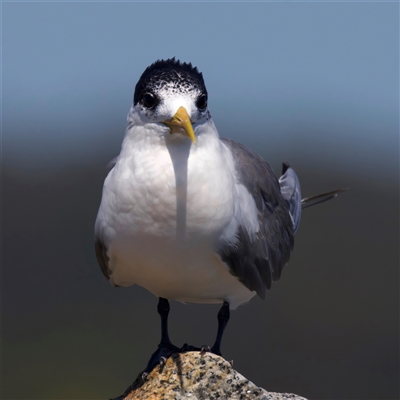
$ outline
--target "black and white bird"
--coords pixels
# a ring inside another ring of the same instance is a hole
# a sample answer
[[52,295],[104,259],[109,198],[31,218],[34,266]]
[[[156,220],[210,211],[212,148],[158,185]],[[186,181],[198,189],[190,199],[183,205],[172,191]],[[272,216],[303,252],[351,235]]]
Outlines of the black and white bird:
[[[192,303],[223,304],[218,316],[219,323],[217,337],[211,351],[219,355],[222,335],[229,318],[229,311],[248,301],[257,294],[263,299],[272,282],[279,279],[283,268],[288,263],[303,208],[335,197],[339,190],[301,201],[299,181],[293,169],[284,163],[283,175],[278,180],[269,165],[259,156],[235,141],[220,138],[207,105],[207,92],[202,74],[189,63],[182,63],[174,58],[155,62],[144,71],[135,88],[133,103],[128,115],[126,132],[121,151],[104,184],[102,199],[95,226],[95,243],[97,258],[103,273],[113,286],[141,285],[160,298],[158,308],[162,323],[162,339],[148,366],[149,371],[161,358],[180,350],[169,341],[167,325],[170,300]],[[183,350],[194,349],[187,345]]]

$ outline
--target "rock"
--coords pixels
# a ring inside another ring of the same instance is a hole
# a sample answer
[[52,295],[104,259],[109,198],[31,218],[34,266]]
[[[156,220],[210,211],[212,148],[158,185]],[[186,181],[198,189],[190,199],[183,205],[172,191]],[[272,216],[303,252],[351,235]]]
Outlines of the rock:
[[307,400],[294,394],[268,392],[255,385],[232,368],[231,364],[221,357],[211,353],[188,352],[181,354],[175,354],[168,359],[163,367],[157,366],[144,380],[140,375],[136,380],[126,391],[123,395],[113,400],[158,400],[209,400],[213,399],[246,400],[254,399],[261,400],[282,400],[286,399],[297,400]]

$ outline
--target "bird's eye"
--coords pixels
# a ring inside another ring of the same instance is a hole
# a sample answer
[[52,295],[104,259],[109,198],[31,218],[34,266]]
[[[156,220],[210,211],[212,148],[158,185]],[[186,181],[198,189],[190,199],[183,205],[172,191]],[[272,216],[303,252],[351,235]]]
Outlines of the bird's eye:
[[145,107],[149,109],[153,109],[157,104],[158,102],[156,98],[153,94],[147,93],[143,96],[142,101],[142,103]]
[[207,105],[207,96],[204,94],[198,98],[196,102],[196,106],[201,110],[205,109]]

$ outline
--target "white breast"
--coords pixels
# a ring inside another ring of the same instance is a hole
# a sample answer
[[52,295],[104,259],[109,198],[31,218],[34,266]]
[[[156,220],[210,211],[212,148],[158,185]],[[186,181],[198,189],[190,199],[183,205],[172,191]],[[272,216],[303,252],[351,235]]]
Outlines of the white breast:
[[137,284],[146,288],[157,296],[189,302],[218,303],[228,300],[233,308],[255,296],[230,273],[228,267],[222,262],[216,252],[224,242],[235,240],[235,233],[241,217],[241,212],[237,196],[243,195],[235,182],[230,155],[216,136],[200,136],[195,146],[188,140],[164,139],[158,135],[126,135],[120,157],[105,182],[102,201],[96,224],[96,231],[100,232],[108,251],[111,283],[121,286]]

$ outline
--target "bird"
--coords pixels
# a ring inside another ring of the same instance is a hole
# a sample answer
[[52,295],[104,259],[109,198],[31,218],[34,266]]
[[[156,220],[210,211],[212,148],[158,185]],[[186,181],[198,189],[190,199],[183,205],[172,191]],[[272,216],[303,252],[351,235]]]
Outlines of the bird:
[[[95,224],[95,249],[99,265],[104,275],[114,287],[142,286],[159,298],[157,309],[161,319],[161,341],[147,364],[146,372],[175,352],[194,350],[210,351],[221,356],[221,340],[230,317],[230,311],[247,302],[256,295],[264,299],[273,282],[279,280],[282,270],[288,262],[294,243],[294,237],[299,227],[302,209],[328,200],[337,196],[341,189],[302,200],[299,180],[294,170],[285,161],[282,168],[282,174],[278,179],[269,164],[258,155],[236,141],[220,137],[208,107],[208,94],[202,73],[190,63],[182,62],[174,58],[158,60],[146,68],[135,86],[133,101],[127,117],[127,125],[119,156],[114,161],[104,183],[101,202]],[[218,327],[214,346],[198,348],[186,344],[180,348],[172,344],[168,332],[168,317],[170,309],[170,299],[185,303],[222,304],[217,317]]]

